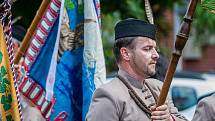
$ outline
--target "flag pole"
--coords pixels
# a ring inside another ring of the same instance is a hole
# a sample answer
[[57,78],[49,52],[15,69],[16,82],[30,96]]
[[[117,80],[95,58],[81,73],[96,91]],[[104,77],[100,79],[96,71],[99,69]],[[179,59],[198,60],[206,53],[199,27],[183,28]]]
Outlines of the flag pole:
[[189,6],[186,13],[182,23],[178,34],[177,35],[175,46],[175,50],[173,51],[171,60],[169,65],[168,68],[164,81],[164,83],[161,90],[159,98],[158,97],[157,107],[163,105],[165,103],[168,92],[172,81],[173,76],[175,72],[176,68],[177,65],[179,60],[182,53],[182,51],[189,37],[189,34],[191,26],[193,16],[198,2],[198,0],[191,0],[189,4]]
[[32,37],[35,30],[38,24],[42,18],[42,16],[46,9],[50,1],[51,0],[43,0],[33,20],[30,26],[27,31],[19,49],[15,57],[14,62],[16,64],[18,64],[21,58],[24,54],[28,48],[29,46],[31,37]]

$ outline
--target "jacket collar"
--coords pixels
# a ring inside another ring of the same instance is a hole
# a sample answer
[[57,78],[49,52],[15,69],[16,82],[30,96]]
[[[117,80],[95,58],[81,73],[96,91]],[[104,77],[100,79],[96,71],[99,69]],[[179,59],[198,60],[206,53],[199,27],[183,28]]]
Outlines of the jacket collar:
[[118,73],[118,75],[123,76],[121,77],[125,77],[123,78],[133,86],[139,89],[142,89],[145,81],[144,80],[142,84],[142,81],[136,79],[130,75],[126,72],[122,70],[119,70]]

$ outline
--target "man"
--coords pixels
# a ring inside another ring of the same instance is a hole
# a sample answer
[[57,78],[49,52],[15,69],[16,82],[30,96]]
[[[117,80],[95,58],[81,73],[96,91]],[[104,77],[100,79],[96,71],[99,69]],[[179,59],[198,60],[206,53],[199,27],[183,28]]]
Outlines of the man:
[[121,21],[116,24],[115,29],[115,37],[114,52],[119,70],[117,77],[113,79],[110,83],[100,86],[102,87],[97,88],[94,94],[90,108],[86,118],[87,121],[149,121],[153,120],[172,121],[182,121],[187,120],[182,115],[178,114],[177,110],[169,98],[164,105],[157,107],[155,106],[163,83],[155,79],[149,79],[147,78],[155,74],[155,67],[157,60],[159,56],[156,50],[155,31],[155,26],[146,22],[136,19],[127,19]]
[[13,47],[15,54],[17,52],[20,46],[22,40],[26,32],[25,28],[21,27],[23,26],[18,25],[14,25],[13,27],[12,25],[12,37]]
[[192,121],[215,121],[215,102],[214,104],[215,97],[215,93],[213,93],[213,94],[200,100],[198,104],[193,118]]

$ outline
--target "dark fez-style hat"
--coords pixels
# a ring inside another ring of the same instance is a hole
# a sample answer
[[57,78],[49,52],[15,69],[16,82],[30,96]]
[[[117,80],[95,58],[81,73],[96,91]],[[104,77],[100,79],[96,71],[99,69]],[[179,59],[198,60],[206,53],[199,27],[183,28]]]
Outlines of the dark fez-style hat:
[[121,21],[116,24],[115,29],[115,40],[120,39],[118,38],[128,37],[132,37],[141,36],[150,38],[154,40],[155,40],[156,29],[154,25],[144,21],[138,19],[128,18],[130,19],[126,19]]

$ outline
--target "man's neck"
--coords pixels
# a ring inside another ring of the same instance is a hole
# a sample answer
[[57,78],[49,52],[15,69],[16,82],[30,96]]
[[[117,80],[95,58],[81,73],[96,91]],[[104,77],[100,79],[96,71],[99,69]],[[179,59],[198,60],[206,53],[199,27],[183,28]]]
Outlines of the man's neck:
[[127,73],[127,74],[135,79],[143,82],[143,81],[147,78],[149,77],[146,75],[140,75],[140,74],[135,72],[132,68],[128,66],[129,67],[119,66],[119,69]]

